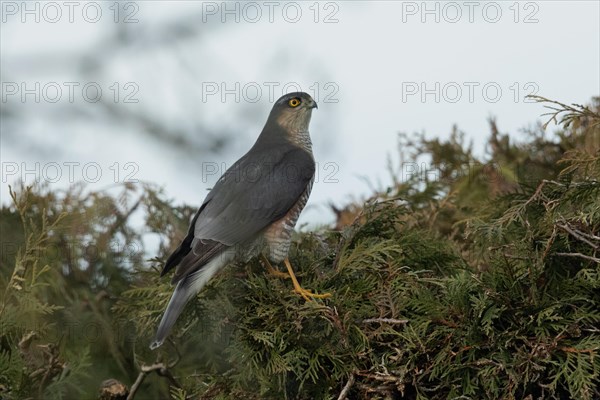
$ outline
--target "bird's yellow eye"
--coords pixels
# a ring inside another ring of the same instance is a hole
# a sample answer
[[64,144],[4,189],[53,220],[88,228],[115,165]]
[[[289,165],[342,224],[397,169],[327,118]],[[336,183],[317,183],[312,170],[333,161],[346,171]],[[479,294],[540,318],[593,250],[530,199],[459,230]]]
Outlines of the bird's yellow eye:
[[298,98],[291,98],[288,103],[290,107],[297,107],[299,104],[300,106],[301,100]]

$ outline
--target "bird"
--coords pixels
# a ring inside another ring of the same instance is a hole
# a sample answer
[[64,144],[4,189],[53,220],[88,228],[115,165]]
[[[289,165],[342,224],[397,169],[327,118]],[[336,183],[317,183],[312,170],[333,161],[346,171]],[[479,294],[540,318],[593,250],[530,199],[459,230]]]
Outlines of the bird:
[[[314,182],[316,168],[309,131],[309,125],[313,110],[318,108],[315,100],[306,92],[294,92],[283,95],[275,102],[264,126],[254,145],[222,175],[207,195],[191,221],[187,234],[177,248],[168,258],[161,272],[161,277],[176,268],[171,283],[176,285],[150,346],[153,350],[161,346],[187,303],[200,292],[210,279],[227,265],[237,262],[247,262],[258,255],[269,273],[279,277],[291,278],[295,292],[308,301],[330,297],[330,293],[317,294],[300,286],[287,256],[291,243],[291,236],[299,216],[307,202]],[[278,264],[283,261],[288,273],[275,269],[272,264]]]

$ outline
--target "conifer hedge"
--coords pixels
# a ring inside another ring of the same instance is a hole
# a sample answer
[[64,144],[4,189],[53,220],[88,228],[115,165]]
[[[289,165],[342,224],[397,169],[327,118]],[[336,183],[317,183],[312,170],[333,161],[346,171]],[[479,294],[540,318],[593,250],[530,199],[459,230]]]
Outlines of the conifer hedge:
[[[522,135],[503,134],[492,119],[486,155],[477,156],[456,127],[448,140],[429,139],[423,135],[399,135],[399,156],[391,156],[389,168],[392,185],[375,189],[370,199],[335,210],[339,223],[296,235],[289,257],[304,287],[333,294],[329,299],[307,302],[292,292],[291,282],[267,275],[258,260],[227,268],[186,308],[169,341],[155,353],[147,347],[173,288],[157,275],[164,259],[185,233],[195,207],[177,206],[152,184],[120,186],[119,191],[91,192],[78,185],[61,192],[45,186],[11,188],[12,204],[1,209],[0,300],[0,399],[74,398],[281,399],[600,399],[600,98],[593,99],[589,106],[568,105],[538,97],[537,101],[549,107],[548,124],[531,127]],[[154,235],[160,239],[159,257],[145,261],[142,236]],[[136,213],[145,217],[142,229],[131,221]]]

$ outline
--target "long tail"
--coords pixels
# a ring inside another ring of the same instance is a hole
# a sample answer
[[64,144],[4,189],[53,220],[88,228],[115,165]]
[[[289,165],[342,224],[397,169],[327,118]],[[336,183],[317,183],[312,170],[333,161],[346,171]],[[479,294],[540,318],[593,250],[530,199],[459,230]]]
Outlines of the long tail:
[[187,276],[178,283],[172,295],[168,305],[159,325],[154,339],[149,348],[153,350],[161,346],[189,300],[196,295],[219,270],[230,262],[234,255],[229,252],[225,252],[215,257],[198,271]]

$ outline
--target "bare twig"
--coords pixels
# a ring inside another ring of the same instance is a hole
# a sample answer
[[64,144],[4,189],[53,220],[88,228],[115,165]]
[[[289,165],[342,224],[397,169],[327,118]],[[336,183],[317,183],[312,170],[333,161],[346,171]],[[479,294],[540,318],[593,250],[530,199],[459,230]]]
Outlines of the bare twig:
[[574,230],[568,225],[561,224],[557,224],[557,226],[566,231],[573,236],[591,246],[593,249],[598,250],[600,246],[592,242],[583,236],[583,232],[577,231],[579,230]]
[[136,380],[132,386],[130,391],[127,397],[127,400],[131,400],[135,398],[134,397],[137,391],[143,382],[145,378],[147,373],[143,372],[140,372]]
[[556,226],[554,226],[553,229],[552,233],[546,244],[545,249],[542,256],[542,261],[545,260],[549,253],[553,243],[554,243],[557,233]]
[[399,324],[406,324],[410,321],[409,320],[405,320],[390,318],[371,318],[361,321],[366,324],[369,323],[373,323],[377,322],[378,323]]
[[578,230],[577,232],[581,235],[587,238],[594,240],[600,241],[600,236],[598,236],[584,232]]
[[565,185],[556,181],[543,179],[536,189],[534,193],[524,204],[524,206],[527,206],[534,201],[538,199],[542,193],[542,191],[546,184],[552,184],[560,187],[564,187]]
[[137,391],[143,382],[147,375],[152,372],[156,372],[159,376],[166,377],[169,381],[171,385],[181,389],[181,385],[177,381],[170,371],[179,361],[180,357],[178,351],[178,356],[176,360],[166,365],[165,363],[159,362],[149,365],[142,365],[140,368],[140,372],[134,383],[131,388],[129,395],[127,396],[127,400],[133,400]]
[[347,397],[348,393],[352,387],[354,383],[355,379],[355,374],[356,373],[352,372],[348,379],[348,380],[339,395],[337,400],[345,400]]
[[573,347],[559,347],[559,350],[561,350],[568,353],[587,353],[591,355],[589,356],[593,356],[598,349],[599,348],[585,349],[577,349]]
[[371,373],[359,371],[355,373],[366,378],[382,382],[391,382],[396,383],[401,382],[401,378],[390,375],[386,375],[378,373],[373,374]]
[[554,253],[558,256],[577,257],[583,258],[594,262],[600,264],[600,258],[598,258],[579,253]]
[[141,371],[133,385],[132,384],[131,390],[126,400],[130,400],[134,399],[134,396],[148,374],[152,372],[156,372],[159,376],[163,376],[167,378],[172,385],[177,387],[181,387],[169,370],[170,365],[169,367],[163,363],[156,363],[148,366],[144,365],[141,366]]

